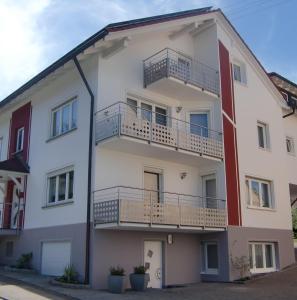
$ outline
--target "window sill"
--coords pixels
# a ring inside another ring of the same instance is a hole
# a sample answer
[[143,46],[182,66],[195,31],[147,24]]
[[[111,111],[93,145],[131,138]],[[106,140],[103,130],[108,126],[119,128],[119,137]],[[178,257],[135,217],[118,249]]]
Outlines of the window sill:
[[247,88],[248,87],[247,83],[242,82],[235,79],[234,78],[234,82],[238,84],[243,87]]
[[257,210],[263,211],[276,212],[276,209],[274,208],[258,207],[248,205],[247,207],[248,209]]
[[68,201],[63,201],[55,203],[47,204],[43,206],[42,205],[42,209],[45,209],[57,207],[69,205],[74,203],[74,201],[72,200],[66,200]]
[[77,130],[77,127],[73,128],[69,130],[68,131],[63,133],[56,136],[51,137],[45,141],[47,142],[45,143],[51,142],[51,141],[59,138],[66,135],[71,133],[76,130]]
[[295,153],[291,152],[287,152],[288,155],[292,157],[295,157],[296,156]]
[[263,148],[259,146],[258,145],[258,149],[265,152],[269,153],[273,152],[271,150],[271,148]]
[[199,273],[202,275],[209,275],[218,276],[219,274],[218,270],[217,272],[207,272],[203,271]]

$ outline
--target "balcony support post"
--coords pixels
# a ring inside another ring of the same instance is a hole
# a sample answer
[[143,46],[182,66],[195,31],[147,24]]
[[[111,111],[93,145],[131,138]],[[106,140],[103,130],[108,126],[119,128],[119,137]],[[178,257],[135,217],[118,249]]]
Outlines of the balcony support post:
[[178,227],[182,226],[181,225],[181,210],[180,201],[180,197],[178,194],[178,203],[179,217],[179,222]]
[[152,226],[153,221],[152,217],[153,219],[153,212],[152,203],[152,199],[151,190],[150,192],[150,226]]
[[118,187],[117,192],[118,206],[117,211],[118,211],[117,215],[118,213],[117,219],[118,217],[118,225],[120,225],[120,218],[121,210],[120,195],[120,187]]

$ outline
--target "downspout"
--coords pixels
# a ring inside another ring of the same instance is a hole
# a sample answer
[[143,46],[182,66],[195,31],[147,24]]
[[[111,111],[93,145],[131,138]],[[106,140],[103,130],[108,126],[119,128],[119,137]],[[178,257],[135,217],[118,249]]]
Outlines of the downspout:
[[78,61],[76,55],[73,60],[80,75],[90,96],[91,101],[90,106],[90,114],[89,135],[89,139],[88,162],[88,180],[87,191],[88,189],[87,196],[87,213],[86,236],[86,245],[85,252],[86,250],[85,259],[85,283],[88,284],[89,282],[90,260],[90,243],[91,221],[90,223],[91,206],[92,190],[91,192],[92,184],[92,164],[93,142],[93,130],[94,108],[94,95],[90,87],[81,67]]

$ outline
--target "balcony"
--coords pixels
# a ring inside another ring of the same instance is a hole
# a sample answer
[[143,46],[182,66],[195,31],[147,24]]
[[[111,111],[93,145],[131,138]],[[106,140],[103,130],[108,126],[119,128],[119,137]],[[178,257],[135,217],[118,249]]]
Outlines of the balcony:
[[[96,113],[96,143],[102,143],[108,139],[114,137],[128,137],[131,141],[131,137],[135,141],[142,141],[151,145],[160,146],[157,151],[165,151],[164,155],[168,155],[168,150],[172,150],[175,152],[179,152],[187,155],[192,154],[217,160],[222,160],[223,156],[222,133],[196,124],[190,123],[164,115],[157,113],[138,107],[129,105],[123,102],[119,102]],[[133,147],[135,150],[135,142],[132,148],[130,144],[129,152]],[[141,148],[143,155],[147,149]],[[180,159],[180,157],[174,157],[174,159]],[[116,149],[120,149],[118,144]]]
[[179,231],[220,230],[224,230],[226,226],[226,217],[225,200],[189,195],[143,189],[121,186],[108,188],[94,191],[93,208],[93,218],[95,228],[112,228],[117,229],[132,228],[143,228],[159,230],[162,229]]
[[20,230],[19,221],[19,214],[18,205],[17,207],[13,207],[11,203],[0,203],[0,237],[3,236],[11,236],[16,235],[18,234]]
[[219,77],[219,71],[212,68],[190,57],[169,48],[166,48],[146,59],[143,63],[144,73],[144,87],[150,87],[157,91],[172,97],[178,97],[182,99],[186,96],[189,99],[197,99],[197,90],[212,95],[219,96],[220,92]]

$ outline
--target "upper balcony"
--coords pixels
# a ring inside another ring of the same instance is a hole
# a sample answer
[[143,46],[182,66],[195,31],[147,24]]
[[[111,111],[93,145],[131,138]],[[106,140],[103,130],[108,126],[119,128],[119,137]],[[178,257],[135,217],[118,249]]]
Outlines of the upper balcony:
[[224,230],[226,226],[226,206],[225,200],[215,198],[205,197],[167,192],[123,186],[116,186],[95,191],[93,201],[93,219],[95,228],[124,229],[162,230],[185,231],[202,231],[206,230],[215,231]]
[[[194,155],[203,158],[222,161],[223,156],[222,133],[202,126],[170,117],[166,115],[122,102],[119,102],[96,113],[96,143],[111,142],[109,138],[116,137],[122,138],[121,145],[117,144],[114,146],[117,150],[126,148],[131,153],[137,151],[137,147],[140,147],[137,153],[147,155],[150,150],[149,154],[162,156],[167,158],[171,156],[172,159],[182,161],[182,155],[191,158],[190,155]],[[149,150],[146,144],[152,145]],[[193,159],[188,161],[193,164]],[[129,147],[127,143],[132,143]]]
[[197,98],[197,90],[201,92],[209,94],[218,97],[220,93],[219,76],[219,71],[212,68],[186,55],[169,48],[166,48],[146,59],[143,63],[144,71],[144,87],[149,87],[158,92],[162,93],[170,97],[174,96],[182,99],[186,97],[187,99]]

